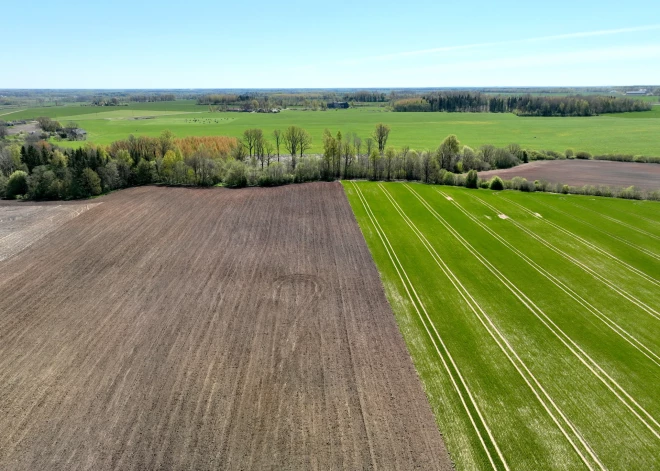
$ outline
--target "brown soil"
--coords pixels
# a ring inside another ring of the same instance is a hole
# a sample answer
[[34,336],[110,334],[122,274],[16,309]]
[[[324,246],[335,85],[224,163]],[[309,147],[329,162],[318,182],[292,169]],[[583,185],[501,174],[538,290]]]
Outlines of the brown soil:
[[539,180],[545,180],[552,183],[560,183],[572,186],[597,185],[603,185],[613,187],[624,187],[635,186],[642,189],[651,190],[660,190],[660,165],[640,163],[587,160],[557,160],[555,161],[537,161],[504,170],[493,170],[479,173],[480,178],[489,179],[496,175],[507,180],[517,176],[525,178],[530,181]]
[[28,249],[0,264],[0,469],[138,469],[450,469],[450,462],[427,401],[385,297],[375,266],[339,183],[318,183],[270,189],[212,190],[140,187],[101,197],[99,205],[70,220]]
[[7,131],[8,135],[14,135],[19,134],[23,132],[27,134],[34,133],[39,133],[40,129],[37,122],[29,122],[29,123],[12,126],[7,127]]
[[65,222],[79,215],[99,203],[75,202],[78,204],[46,204],[3,201],[0,205],[0,262],[18,253],[57,228]]

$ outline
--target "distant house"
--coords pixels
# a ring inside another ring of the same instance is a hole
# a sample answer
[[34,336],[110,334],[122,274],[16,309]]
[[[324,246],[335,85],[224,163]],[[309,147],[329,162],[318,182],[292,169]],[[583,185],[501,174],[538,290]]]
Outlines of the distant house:
[[626,95],[643,96],[647,95],[648,94],[648,90],[646,89],[641,89],[633,91],[628,91],[627,90]]
[[75,129],[67,130],[67,139],[75,141],[86,140],[87,136],[87,132],[83,129],[79,128],[73,128]]
[[327,103],[327,108],[330,109],[345,109],[349,108],[349,103],[347,102],[331,102]]

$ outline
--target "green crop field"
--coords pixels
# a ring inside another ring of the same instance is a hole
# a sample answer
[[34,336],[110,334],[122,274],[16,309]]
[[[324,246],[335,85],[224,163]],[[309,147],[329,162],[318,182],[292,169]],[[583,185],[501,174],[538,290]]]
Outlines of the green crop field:
[[587,197],[480,190],[406,183],[343,182],[345,190],[378,268],[388,297],[451,454],[459,469],[578,469],[643,470],[660,469],[660,221],[660,204]]
[[[47,116],[62,122],[75,121],[88,132],[88,141],[99,144],[107,144],[115,140],[127,138],[130,134],[156,136],[164,130],[171,130],[177,137],[216,135],[240,136],[245,129],[259,127],[268,135],[276,128],[282,129],[290,125],[298,125],[308,130],[313,138],[312,152],[322,152],[322,132],[327,128],[334,132],[355,133],[364,139],[368,137],[377,123],[384,122],[392,127],[388,144],[396,147],[407,146],[417,150],[435,149],[448,134],[456,134],[462,144],[477,147],[483,144],[502,146],[515,142],[530,149],[563,151],[568,148],[595,153],[618,153],[652,155],[660,155],[660,106],[656,106],[652,111],[584,118],[554,118],[518,117],[511,114],[469,113],[389,113],[385,108],[368,106],[345,110],[312,111],[286,110],[278,114],[209,112],[208,107],[197,105],[192,101],[174,102],[139,103],[124,107],[69,106],[32,108],[3,115],[0,119],[9,120]],[[79,142],[60,142],[64,146],[80,146]]]

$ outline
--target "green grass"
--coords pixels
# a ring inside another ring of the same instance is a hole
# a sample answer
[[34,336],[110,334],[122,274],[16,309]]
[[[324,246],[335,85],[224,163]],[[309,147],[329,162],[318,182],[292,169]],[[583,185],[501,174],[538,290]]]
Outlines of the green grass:
[[[517,117],[511,114],[465,113],[393,113],[381,107],[368,106],[346,110],[311,111],[291,110],[276,114],[238,113],[208,113],[208,107],[196,105],[192,100],[174,102],[140,103],[118,108],[103,108],[87,106],[70,106],[35,108],[3,116],[5,120],[45,116],[62,121],[75,120],[88,131],[88,141],[100,144],[108,144],[115,140],[127,138],[130,134],[156,136],[166,129],[181,137],[190,136],[223,135],[240,136],[245,129],[259,127],[269,136],[275,128],[283,129],[290,125],[298,125],[308,130],[313,138],[312,152],[322,152],[322,132],[327,128],[334,132],[341,130],[344,134],[353,132],[365,139],[369,136],[377,123],[382,122],[391,125],[389,144],[396,147],[407,145],[418,150],[435,149],[448,134],[456,134],[463,144],[475,147],[485,144],[504,146],[514,142],[531,149],[563,151],[568,148],[588,151],[595,154],[616,153],[656,155],[660,154],[660,107],[654,107],[653,111],[584,118],[555,118]],[[133,113],[142,113],[146,116],[159,115],[154,119],[135,121]],[[79,146],[81,143],[63,143],[62,145]],[[197,118],[198,122],[192,122],[191,117]],[[172,114],[168,113],[196,113],[192,114]],[[109,115],[118,119],[106,119]]]
[[[479,469],[504,468],[503,460],[512,469],[583,469],[604,467],[608,469],[660,469],[660,426],[652,422],[660,420],[660,281],[659,244],[649,240],[660,236],[660,204],[583,197],[505,192],[398,183],[344,182],[344,188],[377,265],[388,297],[451,454],[459,469]],[[612,224],[603,214],[626,224]],[[630,229],[638,227],[648,235]]]

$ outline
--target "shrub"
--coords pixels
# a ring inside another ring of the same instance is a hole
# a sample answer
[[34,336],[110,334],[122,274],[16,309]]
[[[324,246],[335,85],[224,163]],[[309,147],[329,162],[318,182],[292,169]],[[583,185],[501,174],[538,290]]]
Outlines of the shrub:
[[247,174],[245,164],[239,161],[231,160],[228,164],[223,184],[224,183],[227,187],[236,188],[245,187],[247,184]]
[[10,199],[13,199],[19,196],[25,195],[28,191],[27,178],[28,174],[21,170],[17,170],[11,174],[8,180],[5,191],[5,196]]
[[642,195],[640,190],[634,186],[630,186],[630,187],[624,189],[619,192],[618,197],[628,199],[642,199]]
[[486,189],[490,188],[489,187],[489,181],[485,180],[479,180],[479,188]]
[[489,187],[492,190],[500,191],[504,189],[504,183],[500,177],[496,176],[495,176],[490,180]]
[[468,188],[477,188],[478,186],[478,175],[475,169],[468,171],[465,181],[465,186]]
[[320,172],[319,159],[315,157],[304,157],[299,160],[294,172],[294,182],[300,183],[310,181],[315,181],[320,179]]
[[[530,182],[528,182],[525,178],[519,177],[514,177],[511,181],[511,189],[522,191],[533,191],[535,190],[530,190]],[[534,188],[534,184],[531,184],[531,187]]]
[[442,177],[442,184],[445,185],[453,186],[455,183],[455,177],[453,173],[449,172],[444,172],[443,176]]
[[575,154],[575,157],[578,159],[588,160],[592,158],[591,154],[587,152],[583,151],[580,151]]
[[550,160],[562,160],[567,158],[564,154],[551,150],[546,150],[548,151],[544,151],[549,161]]
[[285,167],[282,163],[278,162],[274,162],[269,165],[263,172],[259,180],[259,186],[276,186],[291,183],[293,179],[291,175],[286,173]]
[[561,188],[561,193],[566,194],[568,194],[570,191],[570,187],[567,185],[563,185]]
[[569,148],[570,149],[566,149],[565,154],[564,152],[566,158],[569,159],[573,159],[575,155],[574,150]]
[[520,162],[517,157],[512,154],[506,149],[501,149],[497,148],[494,153],[494,163],[496,168],[501,169],[505,169],[517,166]]

